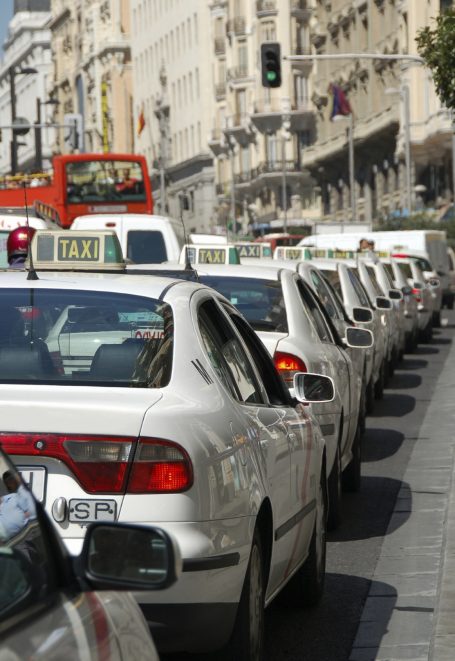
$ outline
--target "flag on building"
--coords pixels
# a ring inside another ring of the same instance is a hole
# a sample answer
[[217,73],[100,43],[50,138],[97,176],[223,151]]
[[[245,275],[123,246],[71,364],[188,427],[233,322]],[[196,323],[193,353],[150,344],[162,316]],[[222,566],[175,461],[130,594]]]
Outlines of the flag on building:
[[338,85],[331,83],[329,89],[332,94],[333,98],[333,103],[332,110],[330,118],[332,120],[337,115],[348,115],[352,114],[352,109],[343,89]]
[[143,105],[138,116],[137,129],[137,135],[140,136],[144,128],[146,123],[145,118]]

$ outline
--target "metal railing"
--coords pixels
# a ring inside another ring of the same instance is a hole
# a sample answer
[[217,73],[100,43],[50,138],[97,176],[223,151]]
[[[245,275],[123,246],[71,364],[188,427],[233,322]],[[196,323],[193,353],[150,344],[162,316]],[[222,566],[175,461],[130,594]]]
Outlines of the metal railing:
[[256,10],[257,14],[266,14],[270,12],[277,12],[277,0],[256,0]]
[[248,65],[239,65],[234,67],[230,67],[227,71],[227,79],[233,81],[248,78],[249,74]]

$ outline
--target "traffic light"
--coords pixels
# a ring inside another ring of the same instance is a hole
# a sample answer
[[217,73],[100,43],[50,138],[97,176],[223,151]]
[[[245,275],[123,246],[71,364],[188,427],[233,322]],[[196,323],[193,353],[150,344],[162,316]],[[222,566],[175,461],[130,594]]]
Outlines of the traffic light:
[[261,44],[261,60],[262,84],[264,87],[273,88],[280,87],[282,82],[281,71],[281,48],[280,43],[274,42]]

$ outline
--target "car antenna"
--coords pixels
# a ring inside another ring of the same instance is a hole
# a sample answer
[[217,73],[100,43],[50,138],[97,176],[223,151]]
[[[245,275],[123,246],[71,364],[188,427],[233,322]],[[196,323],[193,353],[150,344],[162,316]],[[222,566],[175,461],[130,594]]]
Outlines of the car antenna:
[[24,195],[25,207],[26,215],[27,237],[28,251],[29,267],[28,271],[27,280],[39,280],[38,276],[34,267],[33,258],[31,248],[31,244],[30,229],[28,207],[26,189],[26,180],[23,181]]
[[184,238],[185,252],[185,271],[190,271],[188,272],[194,273],[196,280],[198,280],[198,276],[197,272],[192,265],[189,257],[188,238],[184,222],[183,215],[183,211],[181,207],[180,212],[180,219],[183,229]]

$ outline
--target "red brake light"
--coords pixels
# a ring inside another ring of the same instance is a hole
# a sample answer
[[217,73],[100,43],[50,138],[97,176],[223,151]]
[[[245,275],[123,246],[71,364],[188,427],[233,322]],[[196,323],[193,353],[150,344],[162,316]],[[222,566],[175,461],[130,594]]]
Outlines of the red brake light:
[[193,480],[193,470],[191,461],[185,450],[178,445],[171,442],[159,439],[146,438],[140,439],[128,481],[127,493],[174,493],[184,491],[191,487]]
[[126,477],[131,455],[131,451],[136,439],[126,437],[27,433],[0,433],[0,444],[10,455],[20,455],[49,457],[62,461],[71,470],[83,489],[88,493],[124,493]]
[[416,300],[416,301],[420,303],[422,301],[421,290],[422,289],[413,288],[412,290],[412,294],[413,294]]
[[306,372],[308,371],[304,361],[297,356],[288,353],[276,351],[274,355],[274,363],[276,368],[281,374],[284,380],[288,385],[292,385],[295,372]]

